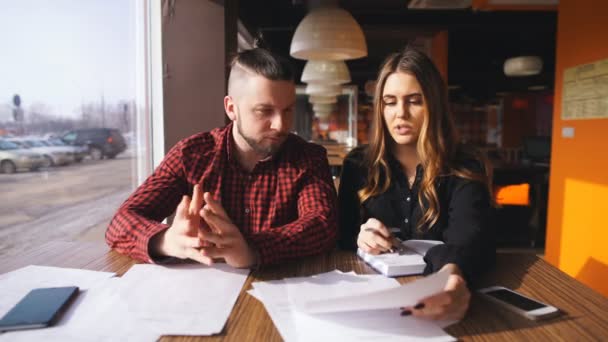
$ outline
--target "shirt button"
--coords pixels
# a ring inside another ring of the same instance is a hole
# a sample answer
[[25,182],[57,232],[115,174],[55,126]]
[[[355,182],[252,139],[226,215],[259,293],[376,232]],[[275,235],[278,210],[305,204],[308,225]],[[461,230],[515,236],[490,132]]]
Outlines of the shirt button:
[[410,202],[411,198],[408,196],[406,199],[406,201]]
[[407,217],[404,221],[405,223],[409,223],[409,219]]
[[245,210],[245,214],[249,214],[250,210],[251,209],[247,208]]

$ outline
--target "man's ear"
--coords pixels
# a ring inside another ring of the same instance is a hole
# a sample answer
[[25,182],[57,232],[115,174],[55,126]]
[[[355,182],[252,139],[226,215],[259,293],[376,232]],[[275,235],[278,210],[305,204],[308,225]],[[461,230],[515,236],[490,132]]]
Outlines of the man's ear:
[[236,109],[234,101],[231,96],[228,95],[224,97],[224,108],[227,115],[231,121],[235,121],[236,119],[236,112],[235,114]]

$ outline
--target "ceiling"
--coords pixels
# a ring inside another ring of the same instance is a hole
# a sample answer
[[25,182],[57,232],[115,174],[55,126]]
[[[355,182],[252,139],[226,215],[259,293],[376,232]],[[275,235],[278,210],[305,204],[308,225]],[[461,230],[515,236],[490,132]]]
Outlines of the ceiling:
[[[350,12],[363,29],[368,45],[368,56],[357,60],[347,61],[353,81],[361,90],[367,80],[375,79],[380,65],[387,55],[402,48],[407,42],[419,38],[429,37],[440,31],[448,30],[448,82],[450,86],[450,95],[453,101],[485,102],[494,100],[497,92],[529,92],[528,87],[541,85],[551,89],[554,82],[557,11],[477,11],[470,9],[430,10],[408,9],[406,0],[350,0],[338,2],[340,6]],[[309,1],[299,0],[242,0],[238,6],[239,18],[252,35],[261,35],[266,45],[278,53],[288,56],[291,39],[298,24],[308,12]],[[503,72],[503,64],[506,58],[523,55],[539,55],[545,64],[540,75],[508,79]],[[299,72],[303,68],[305,61],[293,60]]]

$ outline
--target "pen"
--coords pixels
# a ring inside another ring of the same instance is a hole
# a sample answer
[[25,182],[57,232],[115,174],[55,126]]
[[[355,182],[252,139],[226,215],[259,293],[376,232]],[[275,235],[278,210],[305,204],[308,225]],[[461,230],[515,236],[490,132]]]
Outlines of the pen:
[[401,243],[402,241],[393,234],[395,234],[400,232],[400,228],[398,227],[389,227],[389,229],[388,229],[391,234],[391,247],[389,250],[390,254],[401,250]]
[[393,236],[391,238],[391,243],[392,247],[389,250],[390,253],[394,253],[400,251],[402,247],[401,244],[402,241],[398,238]]

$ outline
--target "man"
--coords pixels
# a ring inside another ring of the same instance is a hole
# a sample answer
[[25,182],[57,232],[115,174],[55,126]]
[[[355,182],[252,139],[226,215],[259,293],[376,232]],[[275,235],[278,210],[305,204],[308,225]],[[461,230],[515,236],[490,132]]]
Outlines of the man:
[[[289,259],[320,253],[333,249],[337,234],[336,195],[324,149],[289,133],[293,121],[295,101],[295,87],[291,67],[287,61],[263,49],[257,48],[238,54],[232,62],[227,95],[224,99],[224,109],[232,122],[225,127],[194,135],[177,143],[154,172],[122,205],[112,220],[106,232],[106,242],[119,252],[145,262],[153,262],[165,257],[187,258],[209,265],[221,258],[234,267],[245,268],[277,263]],[[175,218],[170,226],[160,222],[175,211]]]

